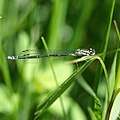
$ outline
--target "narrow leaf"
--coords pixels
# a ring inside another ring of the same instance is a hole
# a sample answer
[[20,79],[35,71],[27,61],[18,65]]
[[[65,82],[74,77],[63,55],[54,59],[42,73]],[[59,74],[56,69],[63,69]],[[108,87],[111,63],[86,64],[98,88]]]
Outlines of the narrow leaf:
[[90,107],[88,109],[91,119],[92,120],[97,120],[97,119],[94,113]]
[[116,97],[113,104],[111,111],[109,120],[117,120],[118,116],[119,118],[120,110],[120,90]]
[[[94,113],[96,116],[98,120],[101,120],[102,116],[102,108],[101,103],[99,99],[96,95],[95,93],[85,80],[81,78],[81,79],[78,80],[79,84],[93,97],[95,101],[93,102],[95,102],[94,105]],[[90,111],[89,110],[89,112],[90,112]],[[92,114],[92,113],[91,112],[91,114]]]
[[108,88],[109,96],[109,100],[110,102],[114,89],[115,82],[116,70],[116,65],[117,53],[114,58],[111,70],[110,75],[108,82]]
[[54,94],[52,94],[38,107],[38,111],[35,113],[36,117],[36,118],[40,115],[46,110],[50,107],[50,105],[54,103],[55,101],[56,100],[70,87],[75,80],[76,76],[77,78],[79,74],[80,75],[93,61],[94,60],[90,60],[88,61],[84,64],[82,65],[83,66],[74,71],[74,73],[62,84],[61,84],[55,92],[52,93]]

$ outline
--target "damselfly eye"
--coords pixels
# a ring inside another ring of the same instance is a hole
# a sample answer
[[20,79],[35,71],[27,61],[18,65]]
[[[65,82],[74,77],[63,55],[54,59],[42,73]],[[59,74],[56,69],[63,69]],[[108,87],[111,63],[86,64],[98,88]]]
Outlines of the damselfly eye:
[[77,48],[76,53],[78,53],[82,50],[78,49]]
[[90,55],[95,55],[95,49],[91,48],[89,50]]

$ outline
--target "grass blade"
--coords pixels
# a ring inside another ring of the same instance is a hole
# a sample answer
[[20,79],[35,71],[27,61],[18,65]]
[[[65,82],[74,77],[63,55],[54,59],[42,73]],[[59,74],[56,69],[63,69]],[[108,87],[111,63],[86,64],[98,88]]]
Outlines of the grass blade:
[[[95,116],[96,114],[96,118],[99,120],[101,120],[102,116],[102,108],[101,103],[99,99],[95,93],[92,89],[83,78],[79,78],[81,79],[78,79],[78,83],[92,96],[95,100],[94,103],[95,101],[94,105],[95,103],[94,114]],[[94,115],[90,112],[94,112],[90,110],[89,112],[91,116],[92,115],[91,117]]]
[[120,104],[119,105],[120,101],[120,90],[119,88],[118,93],[114,101],[111,111],[109,120],[116,120],[119,116],[120,110],[120,106],[119,108]]
[[0,66],[4,79],[5,82],[7,86],[11,92],[12,94],[13,92],[13,90],[10,76],[8,66],[6,57],[4,53],[3,46],[2,33],[2,16],[0,19]]
[[54,3],[53,6],[53,10],[52,8],[53,12],[52,10],[53,13],[51,17],[51,19],[48,32],[48,39],[49,43],[48,44],[49,48],[55,49],[56,48],[59,46],[60,49],[60,38],[58,37],[63,26],[65,21],[67,9],[68,4],[68,0],[63,0],[65,1],[61,0],[56,0],[52,2]]
[[36,113],[35,112],[36,118],[40,115],[46,110],[50,107],[50,105],[54,103],[55,101],[56,100],[70,87],[75,80],[75,78],[85,70],[93,61],[94,60],[90,60],[88,61],[79,68],[76,70],[74,72],[62,85],[60,85],[58,89],[54,92],[52,93],[54,94],[52,94],[38,107],[38,111]]
[[117,53],[114,58],[111,70],[109,79],[108,84],[108,98],[109,96],[108,100],[110,101],[114,90],[115,84],[116,70],[116,65]]
[[119,43],[120,41],[120,33],[118,27],[118,26],[115,20],[114,19],[114,24],[116,31],[118,37]]
[[97,120],[97,119],[94,113],[90,107],[88,109],[91,119],[92,120]]
[[[103,52],[104,53],[102,57],[103,61],[104,61],[107,49],[109,39],[111,26],[112,22],[113,13],[115,5],[115,0],[113,0],[112,3],[112,7],[111,8],[109,20],[108,27],[107,31],[104,45]],[[101,64],[99,67],[98,65],[98,68],[97,75],[95,79],[94,88],[95,92],[97,92],[98,85],[101,78],[102,70]]]
[[[51,68],[54,78],[57,88],[59,86],[56,74],[54,69],[53,64],[50,58],[49,59],[48,57]],[[66,115],[64,107],[64,105],[62,97],[60,97],[60,103],[63,111],[64,119],[65,120],[66,119]],[[47,52],[49,51],[48,48],[48,47],[44,38],[45,37],[41,37],[42,41]]]
[[[105,73],[106,79],[109,78],[106,76],[108,76],[106,68],[101,58],[97,56],[93,57],[93,58],[89,60],[79,68],[75,71],[74,72],[64,83],[59,86],[57,90],[50,95],[43,103],[39,105],[37,112],[35,113],[36,117],[35,119],[37,118],[52,105],[55,101],[56,100],[68,89],[75,80],[75,78],[79,76],[94,60],[98,59],[102,65],[103,68]],[[98,111],[103,111],[99,108],[102,108],[97,106],[99,106],[101,106],[101,105],[99,100],[93,92],[90,93],[95,97],[96,102],[95,100],[96,106],[97,104],[96,109]]]

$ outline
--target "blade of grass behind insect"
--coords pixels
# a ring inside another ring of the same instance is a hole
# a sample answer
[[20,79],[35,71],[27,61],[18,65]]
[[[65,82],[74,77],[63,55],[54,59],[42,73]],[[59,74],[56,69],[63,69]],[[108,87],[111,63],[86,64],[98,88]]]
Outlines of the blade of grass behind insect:
[[[3,15],[2,14],[5,1],[3,0],[1,0],[0,3],[0,15]],[[1,17],[3,16],[0,16]],[[2,18],[0,18],[0,19],[1,19]]]
[[[106,96],[105,101],[104,110],[103,114],[104,112],[103,116],[103,120],[105,119],[106,116],[106,119],[109,119],[111,113],[112,105],[113,107],[113,102],[115,98],[114,95],[115,97],[115,92],[114,92],[116,88],[115,86],[116,82],[116,75],[117,61],[119,48],[119,44],[118,44],[115,56],[114,57],[113,63],[111,69],[110,75],[108,83],[108,94],[107,92],[108,96]],[[118,36],[119,41],[120,41],[120,37],[118,27],[116,22],[114,19],[114,24],[116,31],[116,32]]]
[[[118,71],[117,69],[118,73],[117,71],[117,77],[115,85],[115,89],[119,88],[120,86],[120,73],[119,75],[120,67],[120,53],[118,51],[118,61],[117,61],[118,63],[117,67],[118,65]],[[118,38],[119,42],[118,47],[119,50],[120,42],[120,33],[118,27],[118,26],[115,20],[114,19],[114,23],[116,31]]]
[[94,113],[90,107],[88,107],[88,111],[91,118],[91,120],[97,120],[97,119]]
[[[111,25],[112,23],[113,13],[115,5],[115,0],[113,0],[112,3],[112,7],[111,8],[109,20],[108,27],[105,40],[103,51],[104,54],[102,56],[103,61],[104,61],[106,54],[108,44],[110,33]],[[97,92],[99,82],[101,78],[102,72],[102,68],[100,64],[98,67],[98,69],[95,80],[94,87],[94,91]]]
[[66,91],[72,84],[76,79],[77,76],[78,78],[80,74],[84,71],[85,71],[85,69],[95,60],[88,60],[88,61],[84,63],[81,67],[74,71],[72,75],[67,79],[62,83],[64,84],[61,84],[55,92],[54,92],[49,96],[48,97],[44,102],[43,100],[43,103],[38,106],[38,109],[36,113],[35,114],[37,119],[44,111],[46,111],[51,105],[52,104]]
[[102,116],[102,120],[105,120],[107,110],[108,106],[108,91],[106,91],[105,100],[103,108]]
[[69,63],[75,63],[85,61],[90,59],[95,60],[97,59],[97,61],[98,59],[104,71],[105,76],[107,83],[108,81],[108,73],[105,65],[101,57],[99,57],[99,53],[98,55],[92,56],[87,56],[80,58],[70,61],[66,62]]
[[118,120],[118,118],[120,114],[120,106],[119,108],[120,104],[120,87],[116,92],[116,94],[114,98],[114,100],[110,114],[109,119],[110,120]]
[[114,88],[115,88],[115,84],[116,72],[116,65],[117,53],[116,53],[114,58],[111,70],[109,79],[108,80],[108,89],[106,93],[105,101],[104,105],[103,114],[102,116],[103,120],[105,119],[107,113],[107,117],[108,115],[109,117],[108,113],[109,114],[111,110],[111,105],[113,104],[111,104],[113,100],[112,101],[113,97],[112,99]]
[[[100,120],[102,119],[102,112],[103,114],[102,109],[101,102],[100,101],[96,94],[88,84],[84,81],[84,82],[80,80],[80,82],[79,82],[82,86],[94,99],[94,114],[95,114],[97,119]],[[93,60],[98,59],[103,69],[107,83],[108,83],[108,73],[104,63],[102,59],[98,56],[95,56],[91,59],[95,59]],[[77,61],[78,63],[78,60]]]
[[120,41],[120,34],[117,23],[116,24],[116,20],[114,20],[114,23],[116,31],[118,37],[119,43]]
[[[57,77],[54,69],[53,64],[50,58],[48,58],[49,60],[49,64],[50,62],[52,72],[54,77],[55,82],[57,87],[59,86],[57,79]],[[63,101],[62,97],[60,97],[60,103],[63,111],[64,119],[65,120],[66,120],[66,115]],[[49,51],[46,43],[44,37],[41,37],[42,41],[47,52],[48,54],[48,50]]]
[[[94,113],[96,116],[98,120],[101,120],[102,118],[102,112],[103,114],[102,109],[101,103],[99,99],[94,92],[90,87],[87,86],[89,85],[83,85],[82,83],[82,87],[94,98]],[[91,59],[95,59],[93,60],[98,59],[104,71],[105,77],[108,84],[108,74],[107,70],[103,61],[100,57],[96,55],[97,56],[89,56],[93,58]],[[76,61],[79,62],[81,62],[81,59],[77,59]],[[85,58],[88,59],[88,57]],[[84,60],[83,58],[82,60]],[[75,60],[73,61],[75,62]]]
[[9,72],[7,61],[6,57],[3,50],[2,39],[2,17],[0,20],[0,64],[2,72],[4,79],[5,82],[7,86],[11,92],[12,94],[13,90],[12,85]]
[[113,102],[115,98],[114,99],[115,90],[115,86],[116,72],[116,65],[117,53],[116,53],[114,58],[111,70],[109,79],[108,84],[108,103],[107,101],[108,107],[106,107],[107,111],[107,113],[105,110],[106,115],[104,116],[106,116],[106,120],[108,120],[110,116],[110,114],[113,104]]
[[66,0],[54,0],[53,3],[52,15],[49,28],[48,33],[48,38],[49,42],[48,44],[49,48],[56,49],[59,45],[59,49],[61,47],[60,44],[60,36],[59,38],[61,30],[62,29],[65,22],[67,9],[68,3],[70,1]]
[[115,85],[116,73],[116,62],[117,58],[117,54],[116,52],[113,62],[111,69],[110,75],[108,83],[108,98],[109,96],[108,100],[110,101],[114,90]]
[[[109,104],[108,110],[106,115],[106,119],[113,120],[119,119],[118,118],[120,111],[119,107],[117,106],[119,106],[120,92],[120,77],[119,73],[120,69],[120,59],[119,61],[120,53],[118,52],[116,52],[116,56],[119,57],[115,59],[118,59],[114,62],[116,62],[116,69],[118,65],[118,67],[117,72],[118,70],[117,74],[117,78],[115,75],[116,79],[114,88],[114,92],[112,96],[111,100]],[[114,23],[115,27],[119,42],[120,42],[120,33],[116,22],[114,19]],[[118,49],[119,47],[120,43],[119,45],[118,43]],[[114,69],[115,73],[116,73],[116,72]]]
[[52,105],[50,104],[53,104],[55,100],[59,98],[70,86],[81,73],[95,60],[98,59],[102,65],[103,68],[105,73],[106,78],[107,80],[107,76],[108,76],[106,68],[101,58],[97,56],[93,57],[93,58],[89,60],[79,68],[75,71],[74,72],[65,82],[62,82],[64,83],[60,85],[58,89],[49,96],[48,97],[44,102],[43,100],[43,103],[38,106],[38,110],[35,114],[36,116],[35,120],[37,118],[45,111]]
[[[96,116],[98,120],[100,120],[104,117],[101,115],[105,113],[102,113],[107,110],[105,110],[103,111],[101,107],[101,105],[99,101],[96,100],[98,99],[94,99],[94,111]],[[108,83],[108,73],[104,63],[102,59],[103,58],[98,57],[97,58],[101,64],[102,67],[105,75],[106,81]],[[109,93],[107,91],[109,90],[107,89],[106,92],[107,93]],[[108,85],[107,83],[107,88],[108,88]],[[107,95],[105,96],[108,97]],[[107,108],[106,106],[105,108]],[[107,101],[107,98],[106,99]],[[101,110],[102,110],[102,111],[101,112]]]
[[77,3],[82,5],[79,6],[82,6],[78,9],[80,9],[78,14],[79,16],[77,22],[76,20],[76,24],[75,28],[76,26],[74,34],[73,39],[70,44],[69,46],[70,48],[77,47],[81,47],[79,46],[83,44],[83,40],[84,40],[86,35],[84,34],[86,34],[85,27],[86,29],[86,24],[88,21],[91,14],[92,10],[94,7],[93,8],[94,4],[94,1],[92,0],[87,1],[89,0],[82,0],[80,1],[76,1],[81,3]]
[[84,90],[88,92],[91,96],[98,100],[99,100],[99,99],[93,90],[88,84],[81,76],[78,80],[78,82]]
[[[97,119],[101,119],[102,117],[102,108],[101,103],[99,99],[93,90],[83,78],[81,77],[82,78],[78,79],[78,83],[82,86],[80,87],[84,87],[82,88],[87,91],[95,100],[96,108],[96,110],[94,110],[93,114],[91,114],[91,111],[89,111],[90,113],[88,114],[92,115],[95,114],[93,115],[95,116],[97,112],[98,115],[98,110],[99,112],[99,116],[97,115]],[[91,117],[92,117],[92,116],[91,115]]]

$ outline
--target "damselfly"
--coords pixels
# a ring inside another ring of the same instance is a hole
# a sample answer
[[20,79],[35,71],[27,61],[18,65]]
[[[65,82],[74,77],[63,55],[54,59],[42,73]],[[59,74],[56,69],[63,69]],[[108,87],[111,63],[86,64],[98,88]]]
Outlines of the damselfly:
[[87,49],[77,49],[76,51],[72,52],[69,53],[69,52],[64,53],[66,52],[62,53],[64,52],[55,53],[41,54],[37,52],[38,53],[33,52],[35,51],[31,52],[29,50],[25,50],[21,52],[24,54],[17,56],[8,56],[7,59],[10,60],[26,59],[35,59],[49,57],[56,57],[71,56],[79,56],[77,57],[90,56],[95,55],[95,50],[91,48]]

